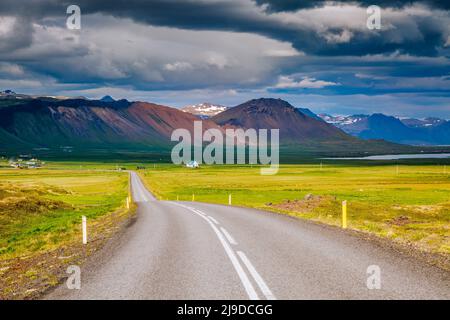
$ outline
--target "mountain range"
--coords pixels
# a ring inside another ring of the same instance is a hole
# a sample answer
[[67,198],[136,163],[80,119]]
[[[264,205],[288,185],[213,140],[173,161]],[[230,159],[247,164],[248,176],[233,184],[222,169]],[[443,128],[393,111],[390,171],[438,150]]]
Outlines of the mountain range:
[[[185,128],[192,131],[194,121],[199,119],[195,116],[177,109],[155,104],[143,102],[130,102],[126,100],[110,101],[75,99],[34,98],[18,101],[14,99],[0,99],[0,149],[4,154],[11,150],[62,149],[88,150],[105,149],[143,149],[147,151],[168,149],[172,131],[178,128]],[[216,124],[208,120],[203,120],[203,129],[219,128]]]
[[366,115],[362,114],[349,116],[333,116],[326,114],[319,115],[323,120],[341,129],[347,133],[363,139],[382,139],[393,142],[412,145],[450,145],[450,122],[444,119],[436,118],[415,119],[413,118],[398,118],[377,113],[378,114]]
[[[115,100],[108,95],[100,100],[92,100],[81,97],[77,98],[35,97],[19,95],[9,92],[0,94],[0,153],[7,154],[22,152],[30,152],[37,153],[43,149],[47,152],[60,153],[68,150],[88,154],[100,152],[107,154],[112,150],[168,154],[175,143],[170,141],[171,134],[175,129],[184,128],[192,132],[194,122],[199,120],[198,116],[171,107],[145,102],[133,102],[125,100]],[[284,153],[297,155],[302,154],[331,155],[358,155],[388,153],[418,152],[419,149],[380,140],[363,140],[348,134],[335,126],[324,121],[307,109],[299,109],[280,99],[262,98],[248,101],[235,107],[229,108],[202,121],[204,130],[215,128],[222,131],[227,128],[280,129],[280,143]]]
[[[316,114],[309,109],[298,107],[297,109],[304,115],[317,120],[321,120],[333,125],[348,134],[363,139],[379,139],[401,144],[414,145],[450,145],[450,125],[448,120],[433,117],[429,117],[424,119],[408,118],[398,118],[381,114],[375,114],[369,115],[361,114],[346,116],[335,116],[327,114]],[[223,118],[229,108],[209,103],[203,103],[182,108],[182,110],[193,114],[203,119],[207,119],[213,117],[218,120]],[[315,124],[316,131],[320,129],[321,125]],[[296,130],[289,126],[289,130]],[[237,112],[233,107],[233,113]],[[302,124],[302,130],[306,129]],[[289,119],[285,119],[287,124]],[[295,120],[300,122],[300,118]],[[295,126],[291,122],[290,126]]]
[[222,127],[242,128],[247,129],[251,128],[258,129],[280,129],[280,139],[286,144],[305,144],[311,141],[320,142],[352,142],[358,140],[348,135],[339,129],[322,121],[309,116],[304,113],[299,109],[294,107],[284,100],[278,99],[263,98],[261,99],[254,99],[220,113],[210,119]]

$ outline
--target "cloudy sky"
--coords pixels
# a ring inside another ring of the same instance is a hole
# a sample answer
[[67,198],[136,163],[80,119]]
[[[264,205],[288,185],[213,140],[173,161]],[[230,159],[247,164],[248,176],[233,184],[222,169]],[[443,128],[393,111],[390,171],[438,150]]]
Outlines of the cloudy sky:
[[[46,0],[0,0],[0,90],[11,89],[20,93],[96,97],[108,94],[116,98],[150,101],[177,107],[206,101],[232,106],[252,98],[265,97],[280,97],[299,107],[307,107],[318,113],[348,114],[381,112],[401,116],[436,116],[450,118],[450,1],[357,1],[353,2],[282,0],[126,0],[68,1]],[[81,30],[71,30],[66,27],[67,7],[76,3],[81,9]],[[370,30],[367,26],[369,4],[381,7],[381,30]]]

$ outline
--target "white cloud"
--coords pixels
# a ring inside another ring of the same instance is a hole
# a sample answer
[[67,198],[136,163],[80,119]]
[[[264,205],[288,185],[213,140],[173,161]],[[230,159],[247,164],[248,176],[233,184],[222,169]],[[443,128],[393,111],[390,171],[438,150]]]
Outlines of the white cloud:
[[25,74],[24,70],[20,65],[12,63],[4,63],[0,62],[0,73],[4,76],[6,75],[14,77],[22,76]]
[[329,43],[336,44],[345,43],[349,42],[352,38],[353,34],[352,32],[346,29],[345,29],[341,31],[343,32],[337,33],[330,33],[328,32],[323,35],[323,36],[326,40]]
[[[449,34],[450,16],[449,11],[433,9],[425,4],[416,3],[400,8],[383,7],[381,13],[381,31],[369,30],[366,25],[368,16],[365,7],[354,3],[334,3],[329,1],[324,6],[295,11],[274,13],[263,18],[278,24],[289,30],[308,30],[317,34],[331,44],[347,43],[354,39],[356,34],[363,34],[367,41],[379,39],[382,35],[382,42],[394,44],[400,46],[408,42],[423,41],[428,36],[425,32],[431,30],[436,33],[440,31],[445,37]],[[302,45],[300,40],[297,45]],[[449,46],[450,42],[446,41]]]
[[219,69],[223,69],[228,66],[229,66],[229,63],[226,56],[222,54],[215,52],[206,52],[207,56],[206,61],[208,65],[216,67]]
[[275,88],[283,89],[306,88],[312,88],[316,89],[323,88],[329,86],[334,86],[341,85],[338,83],[320,80],[316,80],[315,78],[311,77],[303,77],[303,79],[299,81],[294,80],[292,77],[288,76],[280,76],[279,79],[278,83],[276,84]]
[[192,70],[193,68],[191,64],[187,62],[181,62],[177,61],[177,62],[165,64],[164,69],[168,70],[169,71],[183,71]]
[[269,57],[290,57],[301,56],[305,56],[305,54],[304,52],[300,52],[292,48],[287,48],[289,49],[267,49],[263,54]]
[[387,79],[389,77],[376,75],[372,74],[360,73],[355,73],[355,77],[361,79],[381,80]]
[[14,27],[14,26],[16,23],[16,18],[12,17],[4,16],[5,17],[0,17],[0,39],[1,39],[13,31]]
[[[30,70],[38,73],[42,71],[46,74],[51,74],[61,82],[90,82],[100,86],[105,84],[117,83],[121,85],[127,83],[139,89],[149,89],[154,90],[159,88],[172,89],[201,88],[212,86],[252,86],[260,84],[265,86],[272,81],[273,75],[285,58],[299,54],[290,43],[275,40],[256,34],[221,31],[204,31],[159,27],[136,23],[129,19],[123,19],[100,15],[86,15],[83,19],[83,28],[76,33],[53,21],[46,20],[47,25],[34,23],[33,40],[31,46],[19,49],[13,52],[0,52],[0,61],[20,61]],[[269,56],[267,48],[271,50]]]

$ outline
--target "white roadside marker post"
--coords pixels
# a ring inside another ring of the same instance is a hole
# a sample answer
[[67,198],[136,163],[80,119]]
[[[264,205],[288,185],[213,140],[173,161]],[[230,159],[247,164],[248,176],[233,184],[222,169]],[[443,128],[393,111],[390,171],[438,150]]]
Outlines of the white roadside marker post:
[[86,216],[82,216],[82,232],[83,244],[86,245],[87,243],[87,220]]
[[233,195],[229,194],[229,202],[228,200],[229,203],[227,204],[231,205],[232,203],[232,196]]
[[126,206],[128,210],[130,207],[130,200],[128,196],[126,199]]

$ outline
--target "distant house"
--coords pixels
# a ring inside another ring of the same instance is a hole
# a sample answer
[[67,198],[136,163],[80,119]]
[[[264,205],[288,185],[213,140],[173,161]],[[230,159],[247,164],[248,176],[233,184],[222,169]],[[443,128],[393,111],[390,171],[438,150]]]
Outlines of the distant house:
[[190,162],[186,163],[186,167],[191,168],[198,168],[199,166],[198,162],[194,160],[195,161],[188,161]]
[[42,167],[42,162],[37,159],[31,159],[30,161],[26,161],[25,163],[26,165],[29,169],[33,169]]
[[9,161],[9,165],[14,168],[20,168],[21,166],[22,165],[18,162],[14,161]]
[[16,161],[11,159],[9,162],[10,166],[15,168],[22,169],[35,169],[40,168],[42,167],[44,163],[37,159],[33,158],[29,160],[28,160],[20,158]]

